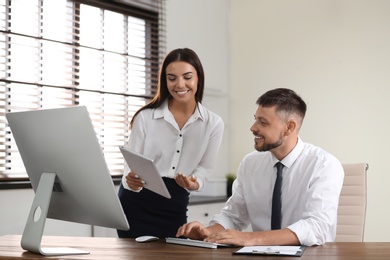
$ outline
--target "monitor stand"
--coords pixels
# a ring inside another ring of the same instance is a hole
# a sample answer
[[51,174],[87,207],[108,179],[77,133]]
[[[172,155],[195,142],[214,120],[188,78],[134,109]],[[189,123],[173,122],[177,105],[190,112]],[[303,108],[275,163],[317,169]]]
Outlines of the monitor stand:
[[56,177],[56,173],[43,173],[40,178],[39,184],[35,193],[35,196],[28,217],[21,241],[22,248],[31,252],[47,256],[69,255],[84,254],[89,254],[88,251],[81,250],[73,248],[57,247],[41,248],[41,242],[45,225],[46,219],[48,212],[51,198]]

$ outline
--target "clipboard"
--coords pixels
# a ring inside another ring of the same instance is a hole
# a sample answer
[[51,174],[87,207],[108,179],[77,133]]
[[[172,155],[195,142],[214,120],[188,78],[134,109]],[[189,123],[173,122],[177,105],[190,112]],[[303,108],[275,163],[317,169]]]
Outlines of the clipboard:
[[301,257],[304,252],[306,248],[306,246],[246,246],[248,247],[243,247],[240,249],[232,253],[234,255],[261,255],[266,256],[264,255],[282,256],[286,256]]
[[156,193],[169,199],[172,198],[157,168],[152,159],[140,154],[133,152],[122,146],[119,147],[119,148],[127,164],[129,165],[130,169],[138,175],[145,181],[144,188],[148,189]]

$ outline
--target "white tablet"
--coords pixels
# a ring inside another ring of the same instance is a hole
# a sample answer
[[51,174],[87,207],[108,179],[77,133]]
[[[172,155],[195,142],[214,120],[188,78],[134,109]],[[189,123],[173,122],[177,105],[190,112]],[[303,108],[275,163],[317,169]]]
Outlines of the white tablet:
[[152,159],[148,158],[143,155],[133,152],[122,146],[119,147],[123,155],[125,160],[129,166],[131,170],[138,175],[141,179],[145,181],[144,187],[158,194],[167,198],[172,198],[159,172]]

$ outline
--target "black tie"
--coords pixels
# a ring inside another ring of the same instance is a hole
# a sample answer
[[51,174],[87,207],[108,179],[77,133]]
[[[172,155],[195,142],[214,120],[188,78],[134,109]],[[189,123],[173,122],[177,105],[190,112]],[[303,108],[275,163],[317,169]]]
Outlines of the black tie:
[[282,178],[283,180],[282,174],[282,170],[284,166],[282,163],[278,162],[275,166],[277,167],[277,176],[275,184],[273,194],[272,205],[271,230],[280,229],[281,227],[281,194]]

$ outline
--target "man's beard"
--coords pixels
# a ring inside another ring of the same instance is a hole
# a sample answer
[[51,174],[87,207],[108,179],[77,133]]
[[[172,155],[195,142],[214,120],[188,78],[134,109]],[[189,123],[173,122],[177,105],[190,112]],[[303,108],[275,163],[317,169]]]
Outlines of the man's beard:
[[261,147],[257,147],[255,143],[255,148],[256,150],[261,152],[265,151],[269,151],[282,145],[283,141],[282,136],[282,134],[281,134],[276,142],[272,143],[266,143],[265,139],[264,138],[264,143]]

